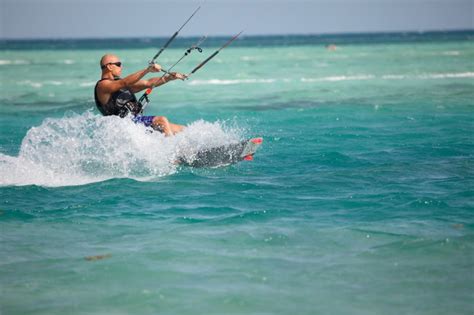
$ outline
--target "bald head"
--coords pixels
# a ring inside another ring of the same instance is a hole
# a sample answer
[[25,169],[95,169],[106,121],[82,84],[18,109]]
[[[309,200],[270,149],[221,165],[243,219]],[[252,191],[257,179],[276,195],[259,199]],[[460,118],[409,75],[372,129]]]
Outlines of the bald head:
[[103,68],[103,66],[109,63],[119,62],[119,58],[115,55],[111,54],[105,54],[100,60],[100,67]]

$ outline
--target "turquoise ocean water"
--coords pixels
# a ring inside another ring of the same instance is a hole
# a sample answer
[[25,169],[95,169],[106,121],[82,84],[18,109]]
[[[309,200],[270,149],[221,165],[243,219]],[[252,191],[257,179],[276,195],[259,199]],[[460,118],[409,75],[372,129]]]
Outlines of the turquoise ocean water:
[[[181,135],[167,138],[121,118],[101,117],[93,104],[93,87],[100,75],[98,61],[102,54],[115,51],[124,62],[124,74],[142,69],[166,39],[0,42],[0,314],[449,314],[472,314],[474,307],[474,115],[474,32],[453,33],[316,36],[244,37],[226,49],[185,83],[176,81],[155,90],[147,114],[165,115],[172,121],[189,126]],[[254,161],[209,170],[178,167],[172,163],[177,154],[192,154],[194,150],[255,136],[262,136],[265,140]],[[175,70],[188,72],[227,39],[215,37],[203,45],[204,53],[188,56]],[[179,58],[192,39],[179,39],[158,60],[165,68]],[[336,51],[328,51],[324,45],[336,43]]]

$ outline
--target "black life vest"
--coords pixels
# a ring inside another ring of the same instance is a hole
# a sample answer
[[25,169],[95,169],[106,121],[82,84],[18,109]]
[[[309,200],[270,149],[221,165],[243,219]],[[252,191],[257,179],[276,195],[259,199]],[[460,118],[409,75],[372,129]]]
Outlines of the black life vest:
[[[135,116],[142,113],[142,106],[135,96],[133,92],[128,88],[123,88],[111,94],[109,101],[105,104],[103,104],[99,101],[97,93],[97,88],[99,83],[104,80],[109,80],[107,79],[101,79],[96,83],[94,91],[95,103],[99,110],[104,116],[113,115],[117,115],[123,118],[124,117],[131,113]],[[115,80],[119,80],[121,78],[115,78]]]

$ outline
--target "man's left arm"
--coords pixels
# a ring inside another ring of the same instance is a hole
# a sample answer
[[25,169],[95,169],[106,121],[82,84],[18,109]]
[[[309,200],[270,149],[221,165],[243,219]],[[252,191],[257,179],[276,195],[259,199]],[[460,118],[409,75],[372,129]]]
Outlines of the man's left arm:
[[177,79],[184,80],[187,76],[183,74],[179,73],[172,72],[165,76],[161,77],[149,78],[151,79],[145,80],[141,80],[137,82],[131,86],[130,87],[133,93],[136,93],[149,88],[153,88],[162,85],[166,83]]

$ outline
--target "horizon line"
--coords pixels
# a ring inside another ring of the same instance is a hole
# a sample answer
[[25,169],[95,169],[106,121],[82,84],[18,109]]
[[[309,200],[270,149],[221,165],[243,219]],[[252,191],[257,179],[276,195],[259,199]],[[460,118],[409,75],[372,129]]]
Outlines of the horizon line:
[[[474,33],[474,28],[470,29],[449,29],[439,30],[441,29],[433,30],[411,30],[389,31],[374,31],[352,32],[317,33],[292,33],[270,34],[254,34],[246,35],[244,32],[240,38],[265,37],[272,37],[293,36],[297,37],[308,36],[330,36],[353,35],[371,35],[404,34],[416,34],[420,35],[438,33]],[[0,38],[0,41],[6,42],[7,41],[71,41],[76,40],[80,41],[95,40],[133,40],[156,39],[168,38],[170,36],[148,36],[106,37],[93,36],[89,37],[40,37],[34,38],[22,37]],[[234,34],[224,34],[220,35],[209,35],[208,38],[219,38],[233,36]],[[182,39],[187,39],[199,37],[202,35],[185,35],[179,37]]]

